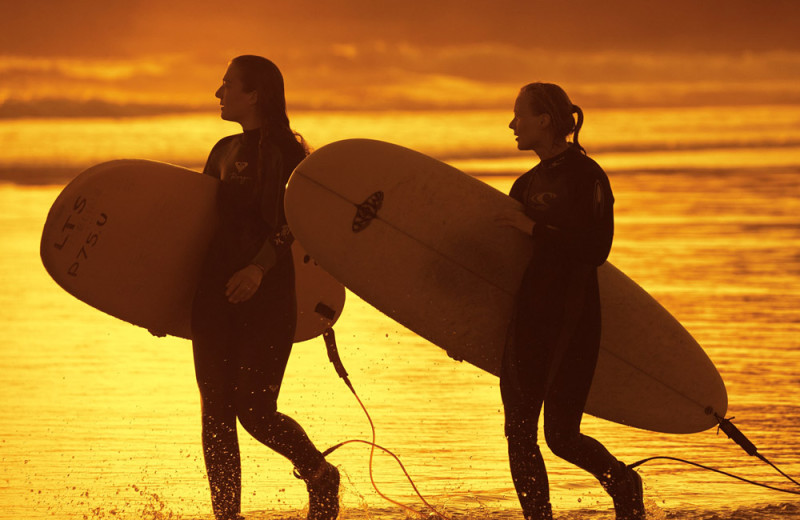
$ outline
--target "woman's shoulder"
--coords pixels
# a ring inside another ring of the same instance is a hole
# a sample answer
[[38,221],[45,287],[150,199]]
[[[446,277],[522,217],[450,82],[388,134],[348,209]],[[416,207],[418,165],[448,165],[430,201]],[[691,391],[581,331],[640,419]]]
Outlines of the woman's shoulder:
[[523,193],[527,186],[537,167],[534,168],[521,175],[515,180],[509,193],[511,197],[521,201],[522,199]]
[[575,146],[570,146],[565,155],[574,164],[579,164],[591,168],[600,168],[599,164],[591,157],[579,148]]
[[606,177],[606,174],[603,168],[591,157],[583,153],[579,150],[577,148],[571,147],[568,157],[571,170],[579,172],[581,175],[593,178],[602,177]]
[[235,143],[239,143],[241,138],[242,134],[234,134],[221,139],[214,145],[209,153],[204,169],[204,173],[220,178],[222,166],[228,158]]
[[233,144],[239,142],[244,134],[240,133],[239,134],[235,134],[224,137],[217,141],[217,142],[212,148],[211,152],[212,154],[216,151],[218,151],[221,149],[227,148]]
[[244,133],[239,133],[235,134],[229,135],[220,139],[217,144],[227,144],[236,142],[240,142],[244,139],[245,135]]

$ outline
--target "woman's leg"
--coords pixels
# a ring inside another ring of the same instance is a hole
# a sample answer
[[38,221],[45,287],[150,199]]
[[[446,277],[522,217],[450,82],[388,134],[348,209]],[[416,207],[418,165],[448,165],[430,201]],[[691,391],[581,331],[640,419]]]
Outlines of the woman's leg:
[[500,380],[500,385],[505,415],[505,432],[508,443],[509,461],[512,479],[526,520],[550,520],[552,516],[549,493],[549,484],[545,464],[538,443],[538,424],[546,389],[546,371],[549,355],[545,343],[547,339],[542,332],[545,328],[541,322],[533,317],[538,315],[523,299],[518,305],[517,317],[511,327],[510,337],[504,352]]
[[291,350],[295,327],[295,306],[293,297],[275,300],[269,299],[274,293],[260,290],[251,302],[245,302],[236,315],[241,321],[238,328],[242,333],[237,348],[239,363],[236,369],[236,384],[237,390],[236,405],[237,415],[242,426],[255,438],[292,462],[300,476],[306,481],[309,491],[309,519],[332,520],[338,515],[339,505],[338,501],[339,475],[338,470],[327,462],[299,424],[293,419],[277,411],[277,400]]
[[514,406],[507,390],[503,392],[505,416],[505,433],[507,438],[510,470],[513,482],[526,520],[550,520],[552,516],[549,494],[549,484],[545,464],[537,440],[538,413],[529,408]]
[[599,296],[596,292],[596,282],[592,285],[592,278],[581,274],[573,274],[573,283],[568,285],[563,327],[556,340],[556,349],[563,352],[553,369],[550,386],[544,408],[544,428],[546,441],[554,454],[587,471],[602,481],[617,461],[599,442],[580,433],[580,426],[598,358],[600,341],[600,315]]
[[217,410],[210,410],[215,405],[209,406],[204,398],[202,420],[202,438],[204,457],[212,499],[212,506],[215,517],[219,520],[230,520],[235,519],[240,511],[241,497],[241,473],[239,447],[236,429],[236,416],[231,413],[221,413]]
[[241,472],[236,423],[236,401],[234,361],[228,348],[228,337],[229,322],[225,311],[227,303],[219,299],[214,299],[201,294],[196,298],[193,311],[193,347],[196,376],[201,397],[202,415],[202,440],[204,456],[211,494],[212,506],[216,520],[231,520],[237,518],[240,511],[241,481]]
[[556,372],[544,406],[544,430],[547,445],[555,455],[587,471],[603,482],[607,480],[609,471],[619,463],[600,442],[581,433],[580,427],[586,401],[591,384],[598,352],[588,352],[582,348],[569,348],[563,357],[568,361],[563,362]]
[[241,333],[236,352],[238,362],[235,370],[236,390],[236,413],[242,425],[253,437],[291,461],[302,476],[316,472],[323,460],[322,456],[299,424],[291,418],[277,411],[277,401],[285,371],[291,351],[295,328],[295,304],[292,294],[276,300],[268,289],[259,290],[252,300],[242,303],[237,311],[238,329]]
[[597,478],[614,500],[618,520],[636,520],[645,518],[641,494],[641,481],[636,473],[615,458],[600,442],[581,433],[580,426],[598,358],[600,341],[600,308],[596,280],[591,280],[581,301],[568,303],[567,309],[577,312],[577,319],[573,320],[568,316],[566,323],[573,322],[574,326],[565,327],[564,333],[559,340],[564,349],[563,361],[556,367],[544,407],[544,427],[547,444],[554,454],[583,469]]

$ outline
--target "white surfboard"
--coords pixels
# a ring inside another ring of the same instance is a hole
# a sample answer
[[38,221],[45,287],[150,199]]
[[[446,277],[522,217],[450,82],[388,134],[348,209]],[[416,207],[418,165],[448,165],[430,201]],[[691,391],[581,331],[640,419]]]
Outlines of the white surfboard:
[[[216,195],[219,181],[191,170],[159,162],[140,160],[116,160],[97,165],[86,170],[67,185],[53,204],[43,229],[40,252],[45,269],[62,288],[79,299],[113,316],[158,333],[190,338],[191,305],[203,261],[217,224]],[[342,285],[317,265],[296,239],[292,247],[296,276],[298,319],[294,342],[305,341],[321,334],[337,320],[344,306],[345,291]]]
[[[492,217],[505,209],[521,207],[516,201],[484,183],[428,156],[381,141],[355,139],[332,143],[317,150],[297,167],[289,181],[285,201],[286,215],[293,232],[322,267],[373,306],[426,339],[446,350],[452,358],[467,361],[497,376],[515,295],[531,254],[530,240],[515,230],[498,228]],[[598,417],[652,431],[683,433],[703,431],[717,424],[713,414],[725,415],[728,398],[723,381],[710,359],[686,330],[644,290],[608,262],[599,269],[603,315],[601,351],[586,411]]]

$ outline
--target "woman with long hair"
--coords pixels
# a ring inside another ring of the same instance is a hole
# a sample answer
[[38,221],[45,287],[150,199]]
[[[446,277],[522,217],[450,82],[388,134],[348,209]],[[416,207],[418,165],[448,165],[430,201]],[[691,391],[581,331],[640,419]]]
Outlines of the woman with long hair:
[[308,520],[334,520],[338,514],[339,471],[326,461],[298,423],[277,411],[277,399],[292,345],[296,324],[296,302],[294,270],[290,247],[292,241],[283,212],[284,187],[292,170],[309,153],[302,138],[292,131],[286,112],[283,78],[278,68],[264,57],[244,55],[231,60],[216,96],[221,102],[221,118],[241,124],[243,132],[219,140],[210,153],[203,173],[220,179],[218,202],[220,224],[207,254],[192,313],[192,331],[195,368],[202,404],[202,440],[215,520],[240,519],[241,475],[237,420],[250,435],[290,460],[299,476],[306,482],[309,494]]
[[538,426],[540,414],[544,410],[544,432],[547,444],[554,454],[592,474],[613,498],[617,520],[641,520],[645,518],[641,479],[637,473],[612,456],[601,443],[581,433],[580,424],[599,353],[601,325],[597,268],[604,263],[610,251],[613,235],[613,197],[608,178],[600,166],[587,156],[577,139],[583,122],[583,113],[559,86],[546,83],[532,83],[522,88],[516,100],[513,119],[508,126],[514,131],[519,149],[533,151],[541,162],[515,181],[509,194],[524,205],[524,212],[514,211],[497,217],[498,225],[515,227],[530,237],[533,244],[533,254],[523,278],[504,356],[500,381],[511,474],[526,520],[552,520],[547,473],[538,444]]

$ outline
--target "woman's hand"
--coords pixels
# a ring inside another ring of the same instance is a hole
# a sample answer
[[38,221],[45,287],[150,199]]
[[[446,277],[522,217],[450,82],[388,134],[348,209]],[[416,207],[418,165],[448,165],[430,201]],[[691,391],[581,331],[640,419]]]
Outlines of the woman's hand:
[[233,274],[226,285],[226,296],[229,302],[234,304],[243,302],[249,300],[257,291],[262,281],[264,272],[260,266],[253,264],[249,265]]
[[509,210],[500,214],[495,217],[495,223],[500,226],[512,227],[528,235],[532,235],[533,229],[535,222],[531,219],[521,210]]

